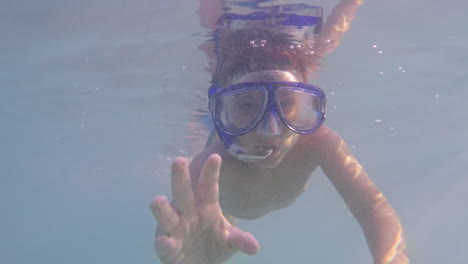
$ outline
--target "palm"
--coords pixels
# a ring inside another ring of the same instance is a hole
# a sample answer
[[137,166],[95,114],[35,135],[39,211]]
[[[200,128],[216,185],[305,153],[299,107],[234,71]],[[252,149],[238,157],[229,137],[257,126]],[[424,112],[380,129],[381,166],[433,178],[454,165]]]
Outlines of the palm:
[[176,159],[172,166],[172,180],[173,206],[169,205],[166,197],[162,196],[156,197],[152,204],[152,210],[158,222],[158,229],[155,244],[156,251],[163,262],[169,264],[175,263],[180,264],[188,263],[192,264],[201,263],[221,263],[230,257],[238,250],[248,254],[254,254],[258,249],[258,244],[251,234],[240,230],[229,223],[222,213],[218,198],[218,183],[221,158],[217,155],[212,155],[207,161],[201,173],[198,185],[197,194],[193,194],[187,163],[183,158]]

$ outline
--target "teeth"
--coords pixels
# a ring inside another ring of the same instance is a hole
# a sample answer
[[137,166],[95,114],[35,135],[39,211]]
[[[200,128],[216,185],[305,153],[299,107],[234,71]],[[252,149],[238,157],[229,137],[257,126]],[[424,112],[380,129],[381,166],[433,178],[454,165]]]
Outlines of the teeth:
[[241,160],[251,162],[259,161],[267,159],[272,153],[274,149],[275,148],[267,148],[264,150],[257,152],[254,154],[249,154],[243,149],[237,146],[231,145],[231,146],[228,150],[232,155]]
[[259,156],[270,155],[273,150],[273,148],[266,148],[257,152],[255,153]]
[[261,152],[254,153],[256,154],[254,155],[242,154],[238,154],[238,157],[243,160],[246,161],[251,161],[251,162],[264,160],[266,159],[272,154],[273,150],[272,148],[269,149],[265,151]]

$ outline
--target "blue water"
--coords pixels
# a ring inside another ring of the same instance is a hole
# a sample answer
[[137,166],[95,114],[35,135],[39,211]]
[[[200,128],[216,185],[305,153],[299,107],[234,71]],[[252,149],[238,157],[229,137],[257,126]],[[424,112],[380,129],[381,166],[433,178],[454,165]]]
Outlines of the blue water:
[[[151,245],[155,223],[148,207],[150,200],[157,194],[170,195],[169,163],[175,156],[189,155],[185,138],[189,113],[206,105],[205,95],[210,76],[204,71],[205,57],[196,47],[204,40],[204,29],[198,26],[197,1],[128,1],[0,1],[0,180],[0,262],[12,264],[33,263],[159,263]],[[395,1],[367,0],[361,8],[337,51],[326,59],[314,83],[327,90],[328,106],[327,124],[341,134],[369,174],[399,213],[405,230],[412,263],[464,263],[468,257],[466,245],[468,215],[466,211],[468,180],[465,167],[468,161],[468,105],[468,68],[466,2],[461,0],[442,2],[433,0]],[[371,263],[371,257],[360,229],[334,189],[322,173],[318,172],[312,178],[307,192],[292,206],[255,221],[242,221],[240,225],[254,234],[261,244],[261,252],[255,257],[236,256],[230,263]]]

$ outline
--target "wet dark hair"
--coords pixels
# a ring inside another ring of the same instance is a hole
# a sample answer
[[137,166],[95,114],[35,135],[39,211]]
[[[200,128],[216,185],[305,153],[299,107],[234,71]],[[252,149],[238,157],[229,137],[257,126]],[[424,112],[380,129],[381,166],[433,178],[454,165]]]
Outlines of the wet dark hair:
[[248,73],[265,70],[280,70],[292,72],[300,81],[306,82],[308,74],[313,71],[319,66],[317,56],[312,51],[311,47],[305,46],[301,46],[299,41],[295,40],[293,36],[287,33],[263,28],[249,28],[245,29],[224,29],[217,32],[214,37],[218,39],[217,54],[217,67],[213,77],[213,82],[221,87],[227,85],[236,79]]

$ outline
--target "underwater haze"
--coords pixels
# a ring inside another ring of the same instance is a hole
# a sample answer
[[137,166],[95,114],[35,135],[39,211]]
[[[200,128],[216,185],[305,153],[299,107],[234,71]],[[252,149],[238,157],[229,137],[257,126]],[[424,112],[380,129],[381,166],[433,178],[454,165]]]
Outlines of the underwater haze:
[[[148,207],[155,195],[170,195],[170,163],[176,156],[191,156],[187,130],[190,113],[207,105],[206,95],[211,76],[203,69],[207,64],[205,56],[197,47],[207,38],[207,30],[198,25],[197,0],[31,1],[0,1],[0,213],[0,263],[11,264],[42,263],[52,264],[113,263],[160,263],[153,249],[155,221]],[[427,0],[402,1],[364,0],[350,29],[335,52],[322,61],[323,67],[312,81],[326,91],[328,107],[326,124],[338,132],[348,143],[352,151],[398,213],[406,233],[409,254],[413,264],[465,263],[467,258],[468,216],[468,180],[466,166],[468,162],[468,45],[467,2],[462,0],[443,1]],[[373,263],[360,228],[333,187],[320,170],[312,176],[308,189],[292,206],[253,221],[240,221],[241,227],[254,234],[262,247],[256,257],[237,255],[227,263]],[[323,0],[314,2],[309,0],[308,4],[323,4],[327,13],[334,4]]]

